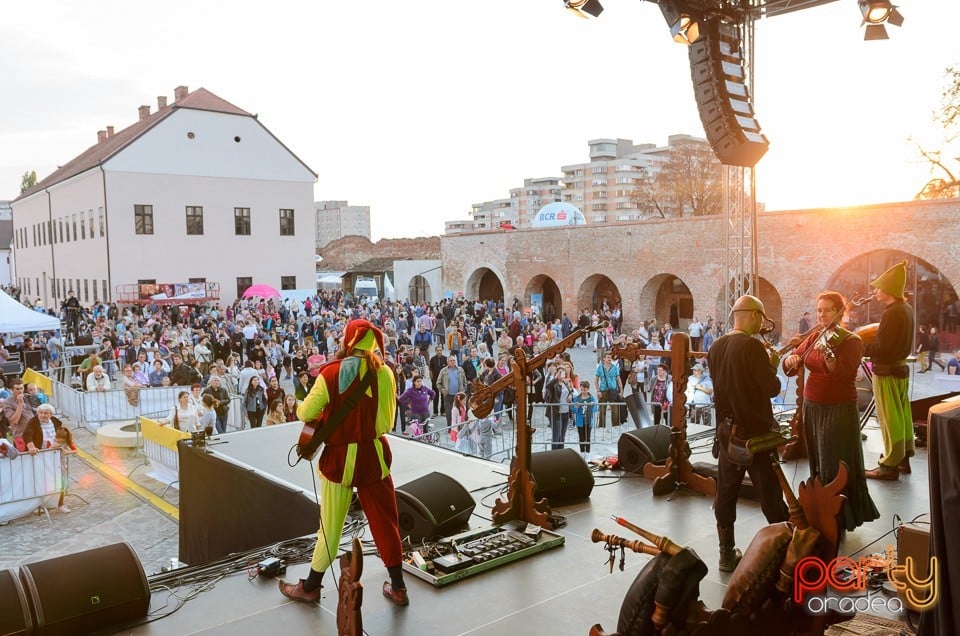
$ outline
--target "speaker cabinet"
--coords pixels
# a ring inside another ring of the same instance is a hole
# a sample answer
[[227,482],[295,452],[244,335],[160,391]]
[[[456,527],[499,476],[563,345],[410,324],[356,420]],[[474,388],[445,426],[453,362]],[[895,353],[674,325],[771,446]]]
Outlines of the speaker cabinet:
[[[906,558],[911,556],[912,566],[909,572],[914,580],[922,581],[928,578],[930,574],[930,541],[929,528],[910,524],[905,524],[898,527],[897,532],[897,565],[906,565]],[[898,591],[899,598],[908,609],[918,612],[930,608],[921,608],[910,600],[911,596],[921,603],[929,597],[928,593],[913,586],[908,579],[907,584],[912,593],[909,597],[905,591]]]
[[532,453],[530,471],[535,484],[534,495],[536,499],[545,498],[552,505],[589,498],[595,483],[593,474],[586,462],[576,450],[569,448]]
[[459,482],[444,474],[437,472],[433,472],[396,488],[400,533],[402,538],[409,536],[412,543],[417,543],[426,538],[444,536],[454,534],[467,526],[476,504],[472,496]]
[[16,573],[9,569],[0,571],[0,636],[19,636],[33,633],[33,624],[26,595],[22,585]]
[[121,625],[145,617],[150,603],[150,593],[146,576],[138,558],[128,543],[118,543],[82,552],[20,566],[20,577],[28,598],[37,634],[70,636]]
[[663,425],[655,425],[621,433],[618,444],[618,455],[620,466],[625,471],[635,473],[641,473],[645,464],[651,462],[659,464],[665,461],[669,455],[671,439],[671,428]]
[[720,162],[726,165],[752,168],[767,151],[769,144],[755,118],[750,95],[746,84],[741,51],[742,39],[737,25],[723,22],[719,17],[705,20],[701,27],[702,36],[689,47],[689,60],[697,105],[706,136]]

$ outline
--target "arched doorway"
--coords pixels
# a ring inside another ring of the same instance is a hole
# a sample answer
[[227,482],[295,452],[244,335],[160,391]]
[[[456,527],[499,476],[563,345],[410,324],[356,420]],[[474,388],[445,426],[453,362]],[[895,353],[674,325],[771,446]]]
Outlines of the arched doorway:
[[687,285],[679,278],[671,274],[664,274],[657,278],[659,285],[656,289],[656,295],[654,305],[655,317],[659,324],[668,323],[675,329],[686,330],[694,315],[693,297]]
[[[861,296],[873,293],[870,283],[891,266],[901,261],[907,261],[907,274],[905,290],[909,303],[914,307],[917,325],[936,326],[941,332],[941,343],[953,347],[956,340],[951,337],[957,326],[956,322],[958,295],[952,283],[933,265],[914,255],[896,250],[877,250],[862,255],[846,263],[830,278],[828,287],[850,297],[858,291]],[[851,310],[846,318],[849,325],[854,327],[879,321],[884,308],[880,303],[870,302]]]
[[599,274],[594,274],[583,281],[577,295],[578,309],[587,308],[598,311],[602,309],[605,304],[611,310],[622,304],[622,297],[615,283],[605,275]]
[[464,292],[469,299],[492,300],[499,302],[503,302],[504,296],[504,289],[500,278],[496,272],[489,268],[483,267],[474,271],[468,278]]
[[[758,289],[753,291],[752,295],[757,296],[763,304],[767,318],[774,323],[774,330],[765,337],[772,342],[778,342],[784,338],[789,338],[796,334],[795,327],[792,321],[790,325],[784,326],[783,321],[783,310],[782,299],[777,289],[766,279],[758,276],[757,285]],[[721,310],[727,313],[716,316],[716,322],[723,323],[725,332],[732,327],[732,317],[729,313],[729,307]],[[716,300],[718,307],[723,307],[724,298],[722,286]],[[731,282],[729,287],[731,295],[733,292],[733,283]],[[797,316],[797,325],[800,320]]]
[[416,275],[411,280],[408,287],[408,297],[411,303],[415,304],[428,303],[432,303],[430,284],[422,275]]
[[562,301],[559,289],[555,281],[547,275],[537,275],[527,285],[524,296],[525,306],[530,307],[535,301],[539,301],[538,307],[541,316],[546,323],[562,316]]

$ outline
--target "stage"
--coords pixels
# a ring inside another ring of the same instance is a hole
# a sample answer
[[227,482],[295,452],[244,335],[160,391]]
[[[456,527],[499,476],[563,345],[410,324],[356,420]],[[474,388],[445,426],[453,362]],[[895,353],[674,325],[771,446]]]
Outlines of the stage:
[[[623,517],[650,531],[695,549],[710,569],[700,588],[700,598],[712,609],[719,607],[729,576],[716,571],[717,541],[711,499],[683,489],[671,497],[653,497],[651,480],[610,471],[595,473],[596,483],[589,500],[553,508],[553,512],[566,518],[566,526],[555,530],[565,538],[564,545],[437,589],[407,573],[410,606],[396,607],[380,595],[386,572],[376,554],[365,555],[363,619],[366,634],[587,634],[592,624],[600,622],[607,631],[614,631],[623,596],[640,569],[651,557],[628,552],[624,571],[609,571],[606,551],[589,540],[592,529],[638,539],[609,519],[612,513]],[[159,620],[121,631],[127,633],[158,635],[175,634],[336,633],[337,594],[331,574],[327,573],[323,598],[319,606],[291,602],[279,594],[276,580],[259,578],[249,581],[245,572],[226,577],[184,604],[177,612],[160,618],[177,604],[167,591],[153,592],[150,613]],[[489,508],[507,481],[507,466],[467,457],[439,448],[391,436],[394,482],[399,486],[435,471],[451,476],[469,491],[477,503],[470,527],[490,526]],[[287,465],[287,452],[300,432],[298,424],[234,433],[209,447],[213,457],[229,462],[289,489],[297,496],[312,500],[314,484],[309,467],[302,463],[292,468]],[[848,534],[839,552],[848,555],[887,532],[894,513],[906,520],[929,510],[925,450],[919,450],[913,474],[895,483],[869,484],[882,518]],[[737,543],[744,550],[753,535],[765,522],[756,503],[742,498],[738,506]],[[795,488],[806,476],[806,462],[784,464],[784,472]],[[870,463],[879,444],[879,431],[873,429],[864,451]],[[284,578],[292,581],[306,575],[308,564],[290,566]],[[248,524],[270,524],[272,520],[249,518]],[[882,549],[889,537],[869,551]],[[316,518],[302,522],[316,528]]]

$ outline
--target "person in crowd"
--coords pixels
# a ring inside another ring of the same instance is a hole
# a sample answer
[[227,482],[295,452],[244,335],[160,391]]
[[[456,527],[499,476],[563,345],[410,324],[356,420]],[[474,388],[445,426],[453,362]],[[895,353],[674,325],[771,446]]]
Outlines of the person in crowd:
[[193,407],[199,410],[202,408],[202,385],[198,383],[195,383],[190,386],[190,394],[189,401]]
[[438,390],[443,400],[443,406],[446,423],[448,428],[452,426],[452,409],[455,398],[458,393],[463,392],[466,394],[466,376],[463,368],[458,366],[457,359],[453,354],[446,359],[447,365],[439,372],[437,382]]
[[295,381],[295,389],[294,393],[296,398],[301,402],[304,400],[309,393],[312,387],[311,379],[307,371],[303,370],[298,375]]
[[150,380],[148,374],[144,371],[146,368],[146,362],[142,363],[138,361],[132,364],[133,378],[141,387],[146,387],[151,386]]
[[590,392],[590,382],[585,380],[579,383],[579,390],[572,398],[573,405],[571,409],[574,416],[574,423],[577,429],[580,443],[579,447],[581,455],[586,459],[591,449],[591,433],[597,408],[597,400]]
[[572,400],[572,388],[565,368],[558,365],[544,387],[544,395],[547,406],[547,415],[551,424],[552,434],[552,450],[559,450],[563,448],[570,417],[570,404]]
[[431,388],[424,386],[423,379],[420,375],[414,375],[412,379],[412,385],[403,392],[398,398],[398,402],[407,409],[407,421],[416,420],[422,423],[424,428],[425,433],[428,429],[428,422],[430,418],[430,405],[436,394]]
[[163,380],[168,377],[168,373],[163,370],[163,364],[161,360],[155,360],[153,364],[153,371],[150,372],[149,377],[149,385],[152,387],[158,387],[163,385]]
[[911,469],[909,459],[914,453],[914,432],[909,393],[909,368],[905,360],[910,352],[914,326],[913,308],[907,304],[904,294],[906,279],[906,261],[901,261],[887,270],[870,284],[875,288],[874,297],[884,305],[875,340],[864,348],[864,355],[871,358],[873,377],[873,391],[877,414],[882,434],[884,449],[876,468],[864,472],[867,478],[892,481],[898,480],[900,472],[909,473]]
[[248,359],[244,364],[243,369],[239,372],[238,381],[238,390],[241,395],[245,394],[250,382],[252,378],[256,377],[260,378],[259,372],[256,370],[254,362]]
[[136,407],[139,403],[139,389],[145,386],[140,383],[135,376],[132,364],[125,364],[122,370],[122,386],[128,403]]
[[929,328],[929,348],[927,361],[927,365],[923,372],[930,371],[934,364],[938,365],[943,372],[946,368],[943,362],[939,359],[940,343],[940,338],[936,327],[932,325]]
[[929,359],[930,337],[926,329],[926,325],[920,325],[916,340],[917,344],[916,352],[920,373],[924,373],[928,370],[931,363]]
[[[27,452],[31,455],[36,455],[43,449],[59,448],[62,453],[61,457],[62,467],[66,465],[66,455],[76,453],[76,448],[72,443],[72,437],[67,429],[54,416],[54,408],[48,404],[44,404],[37,408],[36,416],[28,424],[24,434]],[[58,511],[64,514],[70,513],[70,509],[63,504],[66,492],[65,485],[60,494],[58,505]]]
[[745,466],[732,460],[727,448],[732,439],[735,444],[766,433],[778,425],[773,415],[771,400],[782,390],[776,369],[780,361],[775,354],[771,357],[761,342],[756,337],[765,319],[765,308],[758,298],[746,294],[737,299],[732,310],[734,328],[715,342],[708,353],[708,365],[712,375],[718,424],[717,428],[719,441],[718,473],[714,506],[719,542],[719,571],[732,573],[742,556],[735,542],[734,524],[736,519],[736,505],[743,477],[748,473],[758,493],[762,511],[769,524],[786,521],[789,517],[779,482],[772,468],[773,450],[754,454],[749,465]]
[[691,375],[688,379],[687,404],[691,415],[690,419],[693,423],[712,428],[713,422],[711,408],[713,401],[713,384],[709,375],[705,374],[703,366],[698,363],[693,366]]
[[197,409],[190,402],[190,395],[189,391],[182,390],[177,393],[177,400],[171,409],[167,418],[162,419],[157,422],[161,425],[165,426],[169,425],[178,430],[191,432],[199,430],[199,419],[200,415]]
[[955,350],[952,358],[948,361],[946,370],[948,375],[960,375],[960,349]]
[[85,389],[87,385],[86,380],[96,366],[102,366],[102,360],[99,356],[96,351],[92,351],[88,354],[87,358],[82,361],[78,368],[78,372],[80,376],[81,386]]
[[617,425],[622,421],[619,404],[622,394],[622,386],[619,367],[615,364],[611,353],[605,351],[601,363],[596,366],[596,379],[598,394],[598,399],[600,403],[599,410],[598,426],[601,428],[605,427],[607,405],[610,404],[612,424]]
[[277,377],[271,377],[267,382],[266,397],[268,404],[272,404],[274,400],[279,399],[282,404],[285,393],[284,389],[280,385]]
[[443,354],[443,346],[438,344],[435,348],[435,354],[428,360],[428,368],[432,387],[435,393],[435,397],[432,401],[432,412],[434,417],[439,416],[440,399],[440,395],[438,383],[439,374],[445,367],[447,363],[446,358]]
[[215,411],[215,426],[217,433],[222,434],[226,432],[228,413],[229,415],[230,399],[227,390],[223,387],[223,383],[220,376],[212,375],[207,386],[202,393],[204,397],[208,395],[213,399],[213,407]]
[[270,402],[269,409],[267,413],[265,422],[266,426],[270,426],[285,423],[287,422],[284,410],[284,400],[281,398],[276,398]]
[[298,421],[297,409],[299,404],[295,394],[286,394],[284,398],[283,409],[284,410],[285,422],[293,422]]
[[112,390],[112,384],[110,379],[105,372],[103,366],[97,365],[93,367],[91,374],[87,375],[86,384],[86,388],[88,392],[102,392]]
[[381,558],[387,568],[390,580],[383,584],[382,594],[395,605],[408,606],[409,600],[403,576],[401,543],[396,496],[390,472],[392,458],[387,437],[394,421],[396,388],[393,372],[384,365],[380,356],[385,355],[382,332],[367,320],[351,320],[346,326],[342,349],[335,360],[323,367],[309,395],[297,412],[302,421],[313,421],[328,407],[336,413],[346,400],[352,386],[365,380],[366,374],[375,374],[366,392],[327,440],[320,457],[321,490],[320,523],[317,542],[308,576],[296,583],[280,582],[280,592],[293,600],[315,604],[320,598],[324,573],[338,553],[343,525],[355,488]]
[[860,418],[857,403],[856,377],[862,357],[863,345],[860,337],[842,327],[846,301],[838,292],[827,291],[818,295],[816,302],[817,319],[821,330],[813,333],[797,346],[793,353],[783,360],[782,367],[787,376],[796,375],[802,365],[806,370],[803,392],[803,423],[811,475],[819,475],[822,483],[828,484],[837,476],[841,461],[847,465],[848,481],[843,493],[846,497],[840,515],[840,529],[852,531],[864,523],[879,518],[880,514],[868,491],[860,435]]
[[465,393],[459,392],[455,398],[451,412],[452,420],[452,425],[450,429],[450,436],[455,442],[455,449],[459,452],[470,455],[479,455],[480,430],[481,424],[477,419],[469,419]]
[[215,406],[216,401],[211,394],[203,394],[198,411],[199,416],[198,421],[199,430],[203,430],[207,438],[212,437],[217,418]]
[[247,418],[250,423],[251,428],[260,428],[267,406],[265,391],[261,385],[259,376],[256,375],[251,377],[244,394],[244,404]]

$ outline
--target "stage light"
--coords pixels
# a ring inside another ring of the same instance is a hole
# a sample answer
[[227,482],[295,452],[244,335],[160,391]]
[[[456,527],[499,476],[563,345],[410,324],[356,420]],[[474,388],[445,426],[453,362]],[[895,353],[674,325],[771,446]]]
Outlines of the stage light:
[[868,41],[888,39],[888,35],[884,24],[887,23],[899,27],[903,22],[903,16],[889,0],[859,0],[859,5],[863,18],[862,25],[866,26],[864,39]]
[[675,0],[660,0],[659,6],[675,42],[688,45],[697,41],[700,37],[700,30],[699,19],[690,3],[686,3]]
[[588,18],[585,13],[597,18],[603,10],[601,3],[597,0],[563,0],[566,8],[581,18]]

